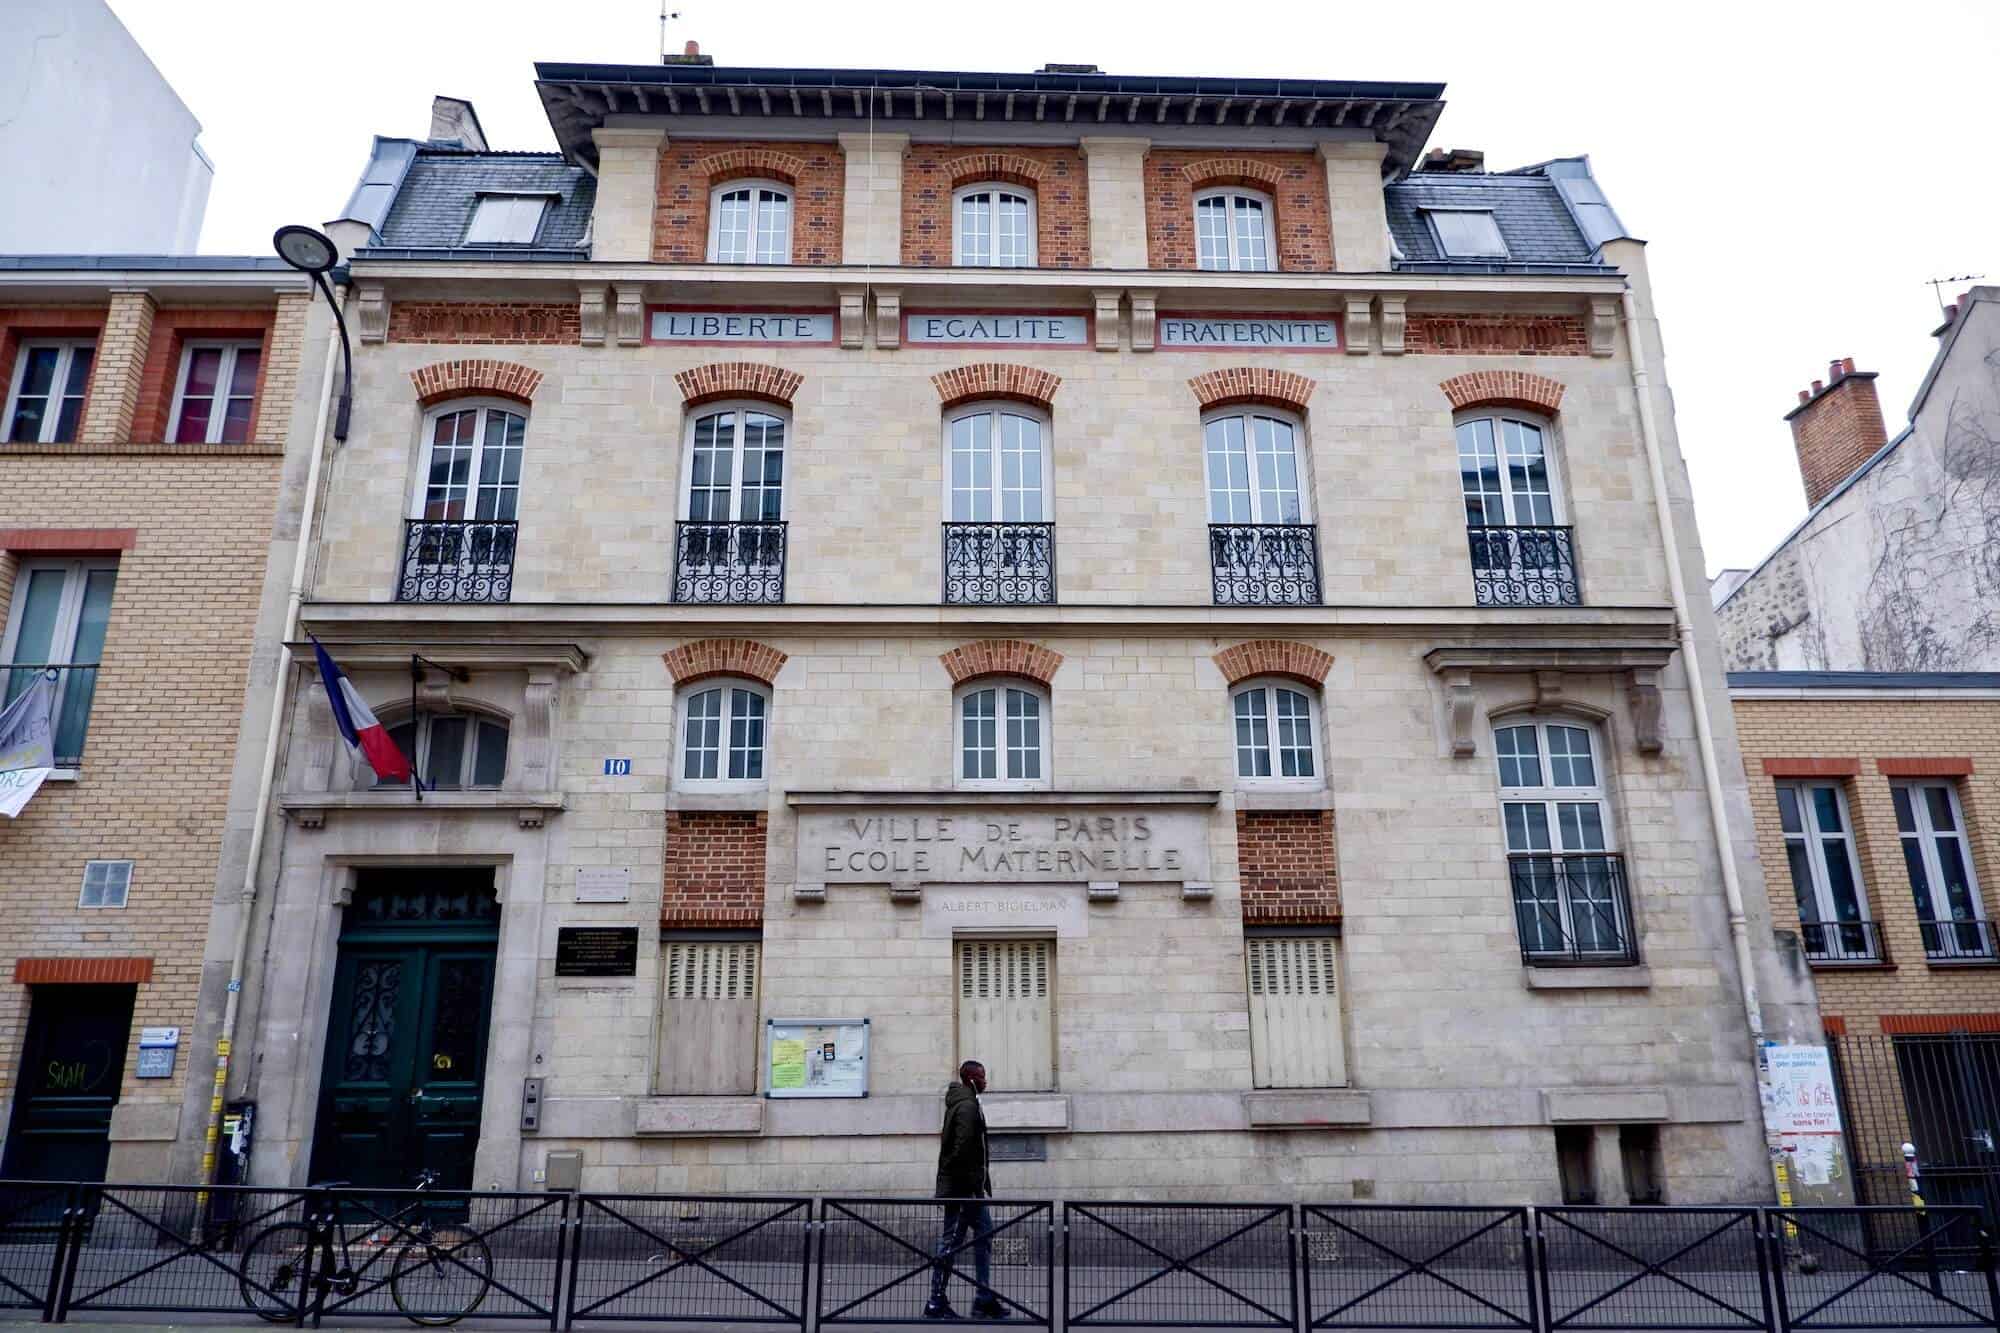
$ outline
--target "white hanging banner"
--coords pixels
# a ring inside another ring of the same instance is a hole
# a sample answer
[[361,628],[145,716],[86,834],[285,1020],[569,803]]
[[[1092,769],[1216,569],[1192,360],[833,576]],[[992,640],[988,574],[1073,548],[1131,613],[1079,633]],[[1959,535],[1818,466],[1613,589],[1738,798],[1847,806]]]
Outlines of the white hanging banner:
[[51,673],[42,673],[15,701],[0,712],[0,813],[10,818],[16,817],[54,769],[52,740],[54,696]]

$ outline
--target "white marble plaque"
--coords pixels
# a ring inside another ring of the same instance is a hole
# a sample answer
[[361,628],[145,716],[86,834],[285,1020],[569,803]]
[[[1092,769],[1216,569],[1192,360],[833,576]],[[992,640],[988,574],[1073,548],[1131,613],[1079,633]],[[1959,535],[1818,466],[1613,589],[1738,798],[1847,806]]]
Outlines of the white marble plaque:
[[711,309],[654,309],[649,312],[649,341],[656,343],[739,343],[794,344],[831,343],[834,338],[834,315],[829,311],[772,308],[747,310]]
[[913,344],[954,344],[958,345],[1086,347],[1090,342],[1089,316],[1081,314],[1044,314],[935,311],[909,311],[905,313],[904,341]]
[[629,901],[630,867],[578,866],[576,870],[575,901],[579,903],[624,903]]
[[1336,318],[1289,315],[1172,315],[1162,312],[1157,317],[1158,342],[1161,347],[1179,349],[1263,349],[1340,351],[1341,342]]
[[1087,937],[1089,917],[1083,887],[1075,885],[990,885],[986,886],[935,886],[924,889],[921,933],[924,938],[949,938],[959,932],[1016,930],[1053,932],[1059,939]]

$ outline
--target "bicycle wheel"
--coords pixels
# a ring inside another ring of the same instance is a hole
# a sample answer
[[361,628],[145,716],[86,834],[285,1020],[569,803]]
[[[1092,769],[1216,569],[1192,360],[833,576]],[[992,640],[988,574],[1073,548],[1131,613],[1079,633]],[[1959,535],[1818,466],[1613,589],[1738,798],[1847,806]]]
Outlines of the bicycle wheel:
[[255,1236],[243,1252],[239,1274],[239,1286],[247,1307],[266,1321],[290,1324],[298,1318],[302,1283],[309,1270],[313,1230],[303,1223],[289,1222],[272,1225]]
[[403,1316],[418,1325],[439,1326],[453,1324],[478,1308],[491,1285],[491,1251],[482,1238],[463,1227],[443,1226],[405,1245],[390,1276],[390,1292]]

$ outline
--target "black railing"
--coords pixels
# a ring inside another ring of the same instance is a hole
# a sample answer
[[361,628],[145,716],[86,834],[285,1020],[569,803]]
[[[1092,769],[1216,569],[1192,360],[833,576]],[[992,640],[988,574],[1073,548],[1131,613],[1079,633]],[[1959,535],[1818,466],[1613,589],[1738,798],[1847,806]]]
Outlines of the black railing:
[[[1847,1157],[1853,1171],[1857,1202],[1879,1205],[1906,1204],[1914,1194],[1932,1205],[1968,1205],[1984,1209],[1990,1227],[2000,1224],[2000,1032],[1943,1030],[1972,1024],[1964,1015],[1939,1018],[1933,1031],[1913,1033],[1845,1033],[1828,1035]],[[1914,1159],[1904,1159],[1904,1144],[1914,1149]]]
[[398,601],[417,603],[502,603],[510,601],[518,525],[515,521],[407,519]]
[[1303,1282],[1309,1329],[1374,1329],[1533,1330],[1535,1325],[1533,1252],[1524,1208],[1432,1206],[1408,1207],[1354,1204],[1302,1208]]
[[674,602],[681,603],[724,604],[778,604],[784,601],[786,538],[785,522],[727,522],[681,521],[677,526]]
[[1623,857],[1605,853],[1510,854],[1509,871],[1524,962],[1534,965],[1628,965],[1638,963]]
[[1214,603],[1223,606],[1318,606],[1323,602],[1315,526],[1308,524],[1211,524],[1209,529]]
[[1984,920],[1939,920],[1923,919],[1919,923],[1926,959],[1934,963],[1990,963],[1996,961],[1995,940],[1991,923]]
[[1805,955],[1809,962],[1820,965],[1875,965],[1886,961],[1878,924],[1867,919],[1848,922],[1826,922],[1806,921],[1801,923],[1801,939]]
[[1573,530],[1569,527],[1479,526],[1467,528],[1477,605],[1484,606],[1572,606],[1581,604],[1573,542]]
[[1021,605],[1054,604],[1056,597],[1055,527],[1053,523],[1005,522],[947,522],[942,525],[943,601],[947,604],[990,605]]
[[1764,1330],[1772,1328],[1764,1232],[1755,1208],[1563,1207],[1536,1210],[1536,1234],[1542,1256],[1540,1294],[1548,1331],[1649,1329]]
[[1078,1203],[1065,1207],[1065,1327],[1188,1325],[1206,1327],[1292,1329],[1296,1323],[1296,1250],[1289,1204]]
[[30,688],[36,675],[50,676],[55,693],[52,742],[54,767],[67,769],[80,767],[100,664],[0,663],[0,709]]

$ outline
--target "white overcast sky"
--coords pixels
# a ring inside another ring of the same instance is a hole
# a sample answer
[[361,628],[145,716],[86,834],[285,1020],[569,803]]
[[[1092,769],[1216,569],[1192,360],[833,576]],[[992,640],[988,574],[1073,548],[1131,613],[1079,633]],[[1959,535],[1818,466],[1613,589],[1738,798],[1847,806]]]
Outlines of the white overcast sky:
[[[1648,250],[1710,571],[1758,561],[1804,512],[1784,411],[1834,357],[1877,371],[1892,436],[1930,359],[1939,309],[1926,279],[1977,272],[2000,284],[2000,173],[1991,168],[1995,121],[1989,78],[2000,49],[2000,0],[1618,3],[1433,0],[1417,5],[1327,0],[1014,1],[953,7],[930,0],[838,4],[807,0],[674,0],[673,47],[692,37],[723,64],[1021,71],[1052,61],[1096,63],[1111,73],[1444,81],[1448,106],[1431,145],[1480,148],[1495,169],[1586,152],[1615,208]],[[277,224],[335,217],[360,171],[373,133],[421,137],[434,92],[472,99],[494,148],[551,149],[554,141],[532,85],[535,60],[649,63],[659,54],[659,0],[349,0],[325,7],[291,0],[111,0],[112,6],[199,119],[217,173],[200,248],[207,253],[265,253]]]

